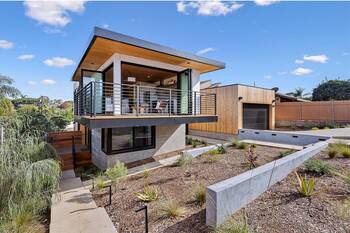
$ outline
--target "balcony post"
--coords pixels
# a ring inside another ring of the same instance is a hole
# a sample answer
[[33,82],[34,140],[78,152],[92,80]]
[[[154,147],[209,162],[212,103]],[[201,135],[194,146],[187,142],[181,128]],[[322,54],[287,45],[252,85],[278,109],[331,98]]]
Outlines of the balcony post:
[[172,107],[171,108],[172,104],[172,91],[173,90],[169,89],[169,108],[168,109],[169,113],[169,117],[171,115],[171,111]]
[[136,114],[138,117],[139,113],[139,109],[140,101],[139,96],[140,98],[140,88],[139,90],[140,86],[136,86],[136,105],[137,103],[136,110]]
[[198,93],[194,92],[194,115],[196,115],[197,111],[197,102],[196,97],[197,99],[196,94]]

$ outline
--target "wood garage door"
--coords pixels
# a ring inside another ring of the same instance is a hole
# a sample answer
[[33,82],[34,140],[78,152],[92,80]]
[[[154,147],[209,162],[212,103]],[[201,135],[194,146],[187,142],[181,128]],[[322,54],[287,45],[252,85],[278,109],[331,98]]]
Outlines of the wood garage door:
[[269,105],[257,104],[243,104],[243,128],[252,129],[260,129],[264,130],[269,128]]

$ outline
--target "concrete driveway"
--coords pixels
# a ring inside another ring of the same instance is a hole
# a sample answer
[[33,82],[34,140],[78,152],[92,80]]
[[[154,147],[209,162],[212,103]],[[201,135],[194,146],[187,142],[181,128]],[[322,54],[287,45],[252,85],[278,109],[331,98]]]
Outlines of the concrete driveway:
[[350,128],[339,128],[335,129],[328,129],[316,130],[298,131],[284,131],[290,133],[305,134],[309,135],[326,136],[330,136],[334,138],[345,139],[350,139]]

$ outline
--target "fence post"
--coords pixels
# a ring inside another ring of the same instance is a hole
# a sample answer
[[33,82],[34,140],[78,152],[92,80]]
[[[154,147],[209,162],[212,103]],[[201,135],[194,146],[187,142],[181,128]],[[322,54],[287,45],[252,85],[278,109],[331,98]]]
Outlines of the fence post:
[[137,103],[135,104],[137,104],[136,109],[136,115],[138,116],[139,115],[139,111],[140,99],[139,100],[140,96],[140,91],[139,86],[136,86],[136,99]]

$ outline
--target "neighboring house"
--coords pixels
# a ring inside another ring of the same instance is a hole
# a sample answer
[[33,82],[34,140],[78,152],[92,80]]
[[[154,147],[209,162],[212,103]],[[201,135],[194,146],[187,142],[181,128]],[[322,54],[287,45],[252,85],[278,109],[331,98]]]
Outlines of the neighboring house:
[[290,95],[279,93],[277,91],[276,96],[276,101],[277,103],[286,102],[310,102],[309,100],[301,99]]
[[213,123],[202,123],[190,124],[189,129],[191,134],[227,139],[237,134],[239,129],[245,128],[252,129],[274,129],[275,125],[275,90],[240,84],[232,84],[206,89],[202,89],[201,92],[216,94],[216,106],[218,118],[218,121]]
[[200,83],[200,87],[201,91],[203,89],[218,87],[222,84],[220,82],[214,83],[211,82],[211,80],[203,80],[205,81],[201,81]]
[[179,150],[185,148],[185,138],[186,124],[204,122],[216,122],[216,95],[209,93],[200,93],[200,74],[225,68],[224,63],[191,54],[139,39],[96,27],[87,48],[82,57],[71,79],[75,82],[74,99],[74,108],[75,118],[79,128],[85,135],[83,142],[91,149],[93,163],[102,169],[112,166],[117,160],[128,163],[148,158],[157,155]]

